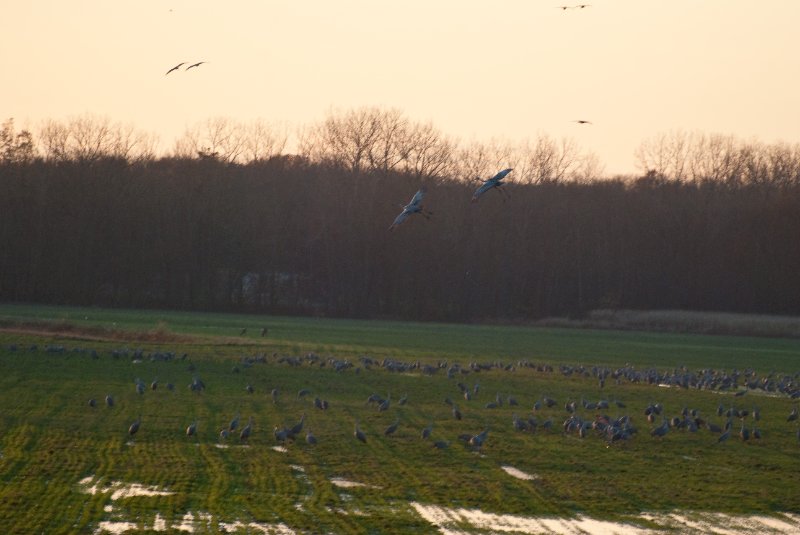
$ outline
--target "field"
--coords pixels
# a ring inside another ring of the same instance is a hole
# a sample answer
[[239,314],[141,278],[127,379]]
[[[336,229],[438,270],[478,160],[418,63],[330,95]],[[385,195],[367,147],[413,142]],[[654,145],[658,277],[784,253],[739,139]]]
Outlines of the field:
[[[790,398],[800,369],[800,340],[786,339],[501,326],[473,326],[12,305],[0,305],[0,521],[6,533],[136,531],[335,533],[645,532],[658,530],[791,533],[800,529],[800,447],[797,421],[786,422],[797,401]],[[659,438],[650,432],[689,408],[706,422],[723,426],[728,418],[716,415],[719,406],[749,413],[733,416],[730,439],[719,442],[720,433],[678,425]],[[569,401],[576,401],[575,416],[588,423],[629,415],[634,432],[619,440],[587,424],[584,437],[563,428]],[[668,386],[681,377],[698,377],[702,369],[708,378],[735,377],[729,389]],[[294,440],[277,440],[272,429],[293,427],[304,415],[303,428]],[[645,417],[645,408],[658,402],[664,410],[651,424]],[[461,441],[459,434],[478,435],[488,429],[482,446]],[[226,440],[218,436],[237,414],[241,422]],[[778,388],[748,388],[745,381],[767,379]],[[554,407],[531,410],[545,395],[557,400]],[[241,441],[239,433],[252,416],[251,436]],[[385,411],[367,400],[372,394],[386,402]],[[762,438],[740,439],[741,426]],[[354,437],[356,422],[367,438],[363,444]],[[607,399],[608,410],[584,405]],[[458,421],[446,399],[455,404],[464,416]],[[315,408],[314,398],[330,402],[326,410]],[[308,429],[319,439],[314,446],[305,441]],[[205,384],[204,390],[188,388],[195,379]],[[431,437],[423,439],[420,432],[431,423]],[[189,437],[185,429],[195,421],[197,432]],[[140,427],[132,436],[128,427],[138,419]],[[387,436],[384,430],[395,422],[398,430]],[[103,401],[109,393],[115,400],[111,408]],[[467,401],[458,383],[472,394]]]

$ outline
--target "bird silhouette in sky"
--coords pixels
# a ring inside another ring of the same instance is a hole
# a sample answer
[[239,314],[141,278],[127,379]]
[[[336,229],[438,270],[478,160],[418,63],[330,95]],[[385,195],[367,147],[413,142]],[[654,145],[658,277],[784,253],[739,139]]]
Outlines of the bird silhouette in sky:
[[202,61],[198,62],[188,66],[185,70],[187,71],[192,68],[197,67],[205,63],[207,63],[207,61]]
[[181,62],[170,69],[164,74],[167,75],[174,71],[179,69],[180,67],[186,63],[187,62]]
[[514,168],[509,168],[501,171],[491,178],[484,181],[482,185],[474,192],[471,202],[474,203],[478,201],[478,197],[487,191],[495,188],[504,193],[500,188],[504,184],[502,181],[507,174],[511,172]]
[[392,230],[405,221],[411,214],[419,213],[428,219],[432,216],[432,212],[423,209],[421,203],[426,191],[424,186],[417,191],[408,204],[404,206],[402,211],[396,218],[388,230]]
[[594,124],[590,121],[586,120],[574,120],[571,122],[575,122],[579,124]]

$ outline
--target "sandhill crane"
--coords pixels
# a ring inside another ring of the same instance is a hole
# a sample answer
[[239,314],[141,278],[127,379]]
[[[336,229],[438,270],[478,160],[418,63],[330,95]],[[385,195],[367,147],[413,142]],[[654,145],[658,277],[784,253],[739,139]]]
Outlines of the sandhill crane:
[[560,6],[554,6],[558,9],[560,9],[563,11],[567,10],[568,9],[572,9],[573,6],[562,5]]
[[366,443],[366,435],[360,430],[358,420],[356,420],[354,430],[354,437],[363,443]]
[[158,380],[156,377],[151,383],[151,385],[150,386],[153,391],[157,390],[158,384]]
[[299,399],[303,398],[312,392],[308,389],[302,389],[298,391],[297,398]]
[[273,404],[277,404],[278,400],[279,392],[277,388],[273,388],[271,391],[271,396]]
[[798,419],[798,411],[797,407],[794,407],[787,418],[787,422],[789,422],[794,421]]
[[452,408],[452,413],[454,417],[457,421],[462,419],[462,415],[460,411],[457,406],[458,405],[453,405]]
[[504,191],[500,189],[504,184],[502,181],[514,168],[507,168],[497,173],[496,175],[489,179],[484,181],[482,185],[475,190],[471,202],[476,203],[481,195],[492,189],[496,189],[499,191]]
[[227,428],[222,428],[219,434],[220,439],[223,440],[227,440],[229,436],[229,432]]
[[105,401],[108,407],[112,407],[114,405],[114,401],[113,397],[109,394],[105,396]]
[[240,435],[240,441],[245,441],[250,437],[252,430],[252,424],[253,420],[252,415],[249,419],[248,424],[241,430]]
[[652,430],[651,433],[652,436],[663,437],[668,433],[669,429],[669,423],[664,417],[662,425]]
[[396,419],[395,422],[390,425],[384,430],[384,434],[385,436],[389,436],[393,434],[397,429],[399,424],[399,419]]
[[589,125],[594,124],[590,121],[586,120],[575,120],[571,121],[582,125],[589,124]]
[[449,442],[440,440],[433,443],[433,447],[437,449],[445,449],[449,446]]
[[489,430],[487,427],[485,430],[478,434],[471,437],[469,441],[469,445],[476,449],[480,449],[485,442],[487,438]]
[[198,67],[203,64],[208,62],[206,61],[201,61],[187,66],[185,70],[187,71],[191,69],[191,68]]
[[396,218],[389,228],[389,230],[393,230],[407,219],[411,215],[417,213],[421,214],[428,220],[433,213],[424,209],[423,209],[421,205],[422,200],[426,192],[426,188],[424,186],[417,191],[408,204],[404,206],[402,211]]
[[239,424],[240,418],[240,416],[238,412],[235,417],[230,421],[229,427],[230,431],[232,431],[236,430]]
[[378,407],[378,411],[382,412],[387,411],[390,406],[390,398],[391,396],[389,392],[386,399],[381,402]]
[[141,416],[139,416],[136,421],[133,422],[130,426],[128,430],[129,435],[131,436],[135,435],[138,431],[140,427]]
[[432,432],[433,423],[429,423],[429,425],[422,430],[421,435],[422,439],[426,439],[429,438]]
[[278,426],[274,426],[273,434],[277,442],[284,442],[289,436],[289,431],[285,428],[279,428]]
[[750,436],[750,432],[749,431],[745,426],[743,420],[741,428],[739,432],[739,436],[741,440],[746,441],[748,440]]
[[90,398],[88,402],[88,405],[93,408],[96,407],[96,401],[94,398]]
[[589,4],[580,4],[573,7],[577,8],[581,9],[592,6]]
[[313,445],[317,444],[317,438],[312,434],[311,430],[307,430],[306,437],[306,441],[308,444]]
[[268,328],[263,326],[260,332],[261,337],[264,337],[268,335]]
[[165,76],[176,70],[178,70],[181,66],[185,64],[187,62],[181,62],[168,70],[165,74]]
[[727,430],[719,436],[717,440],[717,443],[725,442],[730,436],[730,430]]
[[291,435],[297,435],[302,431],[304,424],[305,417],[306,417],[305,413],[301,414],[301,418],[297,424],[296,424],[289,430]]
[[197,421],[195,420],[194,422],[189,425],[186,429],[186,435],[188,436],[192,436],[196,434],[197,428]]
[[246,387],[246,391],[251,394],[255,393],[254,392],[254,387],[250,384],[248,383]]

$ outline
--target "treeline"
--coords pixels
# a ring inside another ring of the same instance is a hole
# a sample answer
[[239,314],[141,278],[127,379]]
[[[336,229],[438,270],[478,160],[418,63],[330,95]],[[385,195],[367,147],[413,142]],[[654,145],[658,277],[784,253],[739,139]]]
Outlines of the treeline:
[[[238,163],[211,147],[181,156],[137,157],[104,153],[91,157],[37,153],[35,136],[6,129],[0,144],[0,290],[1,300],[112,306],[149,307],[457,321],[521,319],[580,314],[596,308],[685,309],[784,314],[800,314],[800,175],[789,172],[775,180],[676,179],[654,169],[638,178],[590,178],[569,170],[554,175],[532,164],[517,171],[520,160],[497,161],[497,154],[486,150],[476,155],[454,146],[438,148],[464,159],[457,167],[446,157],[441,165],[414,168],[411,150],[399,151],[393,143],[360,143],[322,124],[299,156],[275,152]],[[471,205],[470,196],[478,184],[463,178],[480,174],[485,177],[505,165],[515,167],[508,200],[491,191]],[[415,215],[393,232],[388,226],[421,184],[429,188],[424,205],[435,213],[429,222]],[[556,170],[562,144],[554,143],[547,164]],[[406,134],[423,131],[431,126],[406,124]],[[344,123],[348,115],[328,118]]]

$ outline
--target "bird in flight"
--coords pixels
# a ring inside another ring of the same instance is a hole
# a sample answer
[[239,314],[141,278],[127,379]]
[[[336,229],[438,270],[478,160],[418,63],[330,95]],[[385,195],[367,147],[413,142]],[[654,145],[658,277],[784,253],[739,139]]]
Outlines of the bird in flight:
[[589,4],[580,4],[573,7],[578,8],[580,8],[581,9],[592,6]]
[[181,62],[170,69],[164,74],[167,75],[174,71],[179,69],[180,67],[186,63],[187,62]]
[[198,67],[202,64],[207,63],[206,61],[201,61],[199,62],[198,62],[188,66],[185,70],[187,71],[192,68],[197,67]]
[[554,6],[558,9],[565,10],[570,9],[574,6],[560,5],[562,6]]
[[426,188],[424,186],[417,191],[408,204],[404,206],[402,211],[396,218],[389,228],[391,230],[403,223],[409,216],[416,213],[420,213],[428,220],[433,213],[424,209],[423,209],[421,205],[422,200],[426,192]]
[[477,202],[479,196],[488,191],[496,187],[501,192],[500,188],[503,184],[502,179],[514,169],[512,168],[507,168],[497,173],[496,175],[489,179],[484,181],[482,185],[474,192],[471,202],[473,203]]
[[574,120],[571,122],[575,122],[579,124],[594,124],[590,121],[586,120]]

